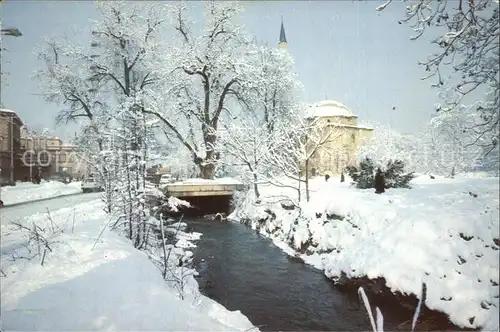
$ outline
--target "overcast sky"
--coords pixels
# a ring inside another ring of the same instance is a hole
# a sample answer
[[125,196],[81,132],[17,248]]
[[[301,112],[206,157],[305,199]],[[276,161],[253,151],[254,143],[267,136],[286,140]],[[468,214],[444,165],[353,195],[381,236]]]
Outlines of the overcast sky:
[[[381,1],[249,1],[244,3],[245,9],[242,19],[249,31],[260,41],[277,46],[282,16],[284,21],[289,51],[295,59],[297,72],[306,89],[305,94],[306,102],[320,101],[326,98],[342,102],[363,120],[389,124],[399,131],[412,133],[429,120],[437,101],[436,92],[430,88],[431,81],[420,81],[420,77],[425,74],[417,62],[426,58],[435,49],[428,42],[430,35],[424,40],[410,41],[411,30],[408,26],[397,24],[404,14],[404,5],[397,1],[381,13],[374,9]],[[85,44],[89,43],[89,18],[96,17],[92,1],[2,1],[2,27],[17,27],[23,32],[22,38],[3,37],[3,46],[8,49],[2,53],[2,71],[6,72],[2,78],[2,101],[5,107],[16,111],[27,124],[39,129],[46,127],[52,129],[55,134],[66,138],[74,135],[76,126],[55,126],[54,115],[64,106],[46,103],[39,94],[38,84],[30,76],[41,64],[33,53],[33,49],[43,41],[43,37],[66,34]]]

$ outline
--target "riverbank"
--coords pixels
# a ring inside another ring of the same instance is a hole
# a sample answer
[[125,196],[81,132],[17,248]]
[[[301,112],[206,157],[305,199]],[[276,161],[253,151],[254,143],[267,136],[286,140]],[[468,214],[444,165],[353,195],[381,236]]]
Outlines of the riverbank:
[[192,252],[186,249],[195,245],[191,242],[202,235],[182,232],[176,230],[176,244],[167,248],[172,249],[169,258],[171,269],[164,281],[161,271],[154,263],[157,259],[152,251],[139,251],[124,237],[109,229],[110,219],[103,211],[103,204],[99,199],[69,208],[58,209],[44,213],[37,213],[17,221],[21,227],[10,225],[2,227],[1,260],[2,296],[2,330],[45,331],[60,331],[79,330],[83,331],[126,330],[142,331],[146,330],[213,331],[231,330],[244,331],[254,327],[249,320],[238,311],[229,311],[218,303],[200,294],[197,282],[194,278],[195,271],[187,266],[192,258]]
[[239,198],[239,203],[231,218],[243,221],[260,233],[272,239],[274,243],[287,252],[324,271],[325,275],[339,284],[348,280],[362,282],[371,290],[366,281],[383,280],[372,283],[387,294],[400,293],[400,299],[412,294],[418,299],[423,281],[427,287],[426,307],[430,310],[448,315],[450,322],[461,328],[482,328],[486,330],[498,330],[499,301],[498,296],[498,246],[499,230],[498,207],[499,187],[498,178],[469,178],[449,179],[420,176],[412,182],[413,189],[392,189],[381,195],[375,195],[372,190],[358,190],[334,177],[327,182],[320,177],[311,181],[311,201],[294,208],[286,198],[294,195],[293,190],[287,192],[280,188],[261,185],[262,203],[254,204],[253,192]]

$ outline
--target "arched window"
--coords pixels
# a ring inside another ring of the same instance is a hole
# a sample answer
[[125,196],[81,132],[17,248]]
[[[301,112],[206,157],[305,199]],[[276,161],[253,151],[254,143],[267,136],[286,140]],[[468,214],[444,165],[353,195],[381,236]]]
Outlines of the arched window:
[[351,135],[351,139],[352,143],[355,143],[356,141],[356,136],[353,132]]

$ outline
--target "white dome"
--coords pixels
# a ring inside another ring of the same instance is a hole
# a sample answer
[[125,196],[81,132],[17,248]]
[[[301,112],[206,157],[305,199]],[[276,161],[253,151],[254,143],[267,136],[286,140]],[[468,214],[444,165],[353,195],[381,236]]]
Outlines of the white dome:
[[339,102],[331,100],[326,100],[315,103],[311,106],[308,111],[308,117],[356,117],[347,106]]

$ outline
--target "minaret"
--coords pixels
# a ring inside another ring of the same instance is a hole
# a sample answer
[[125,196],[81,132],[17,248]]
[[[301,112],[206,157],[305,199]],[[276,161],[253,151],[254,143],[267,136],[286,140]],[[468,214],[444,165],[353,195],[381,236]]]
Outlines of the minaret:
[[287,47],[287,43],[284,26],[283,23],[283,17],[281,20],[281,28],[280,32],[279,43],[278,44],[280,48],[286,49]]

